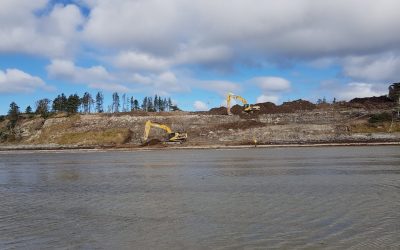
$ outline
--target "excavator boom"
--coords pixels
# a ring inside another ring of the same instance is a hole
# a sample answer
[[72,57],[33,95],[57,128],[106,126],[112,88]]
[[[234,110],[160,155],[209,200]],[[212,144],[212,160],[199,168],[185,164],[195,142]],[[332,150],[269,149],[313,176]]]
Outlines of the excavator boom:
[[236,95],[232,93],[228,93],[227,98],[227,109],[228,115],[232,115],[231,110],[230,112],[231,106],[231,100],[233,99],[241,101],[244,106],[244,112],[248,112],[259,111],[260,109],[260,107],[259,106],[249,105],[247,101],[247,100],[242,97],[238,95]]
[[154,127],[159,128],[165,130],[168,134],[168,138],[166,142],[175,142],[180,143],[186,140],[187,138],[187,133],[177,132],[172,132],[172,130],[166,125],[150,121],[151,120],[148,120],[145,125],[144,135],[143,138],[145,142],[148,140],[149,132],[150,134],[151,127]]

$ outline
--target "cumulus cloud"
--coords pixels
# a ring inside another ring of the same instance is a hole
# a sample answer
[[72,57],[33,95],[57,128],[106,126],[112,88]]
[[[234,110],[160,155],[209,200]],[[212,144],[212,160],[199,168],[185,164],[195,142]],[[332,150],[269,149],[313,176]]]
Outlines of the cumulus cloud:
[[345,100],[347,101],[357,97],[366,97],[379,96],[387,94],[388,90],[387,84],[374,83],[356,82],[351,82],[344,85],[341,85],[335,82],[325,82],[321,88],[328,90],[331,95],[339,100]]
[[194,102],[193,107],[194,107],[196,111],[205,111],[209,109],[206,103],[205,103],[201,101],[198,100]]
[[258,103],[271,102],[276,104],[277,102],[278,104],[279,98],[278,96],[270,95],[262,95],[258,97],[257,98],[256,102]]
[[[191,77],[185,78],[178,72],[198,73],[197,69],[215,70],[222,66],[231,69],[280,64],[287,62],[299,62],[318,67],[328,67],[336,63],[351,82],[367,84],[386,81],[397,81],[400,67],[400,38],[398,31],[400,2],[396,0],[339,0],[335,1],[285,0],[219,0],[195,0],[191,1],[179,0],[74,0],[64,4],[53,4],[58,1],[42,0],[2,0],[0,4],[0,53],[23,53],[43,56],[52,60],[48,68],[49,76],[104,89],[111,87],[133,91],[172,93],[186,91],[197,88],[215,92],[222,96],[229,92],[240,93],[242,84],[220,80],[196,80]],[[283,92],[291,90],[291,83],[283,78],[267,76],[254,78],[243,84],[255,83],[262,91],[261,100],[277,100]],[[105,66],[82,67],[76,66],[73,61],[79,62],[74,56],[79,49],[81,58],[101,61],[97,64],[112,65],[108,70]],[[83,16],[79,4],[89,9],[90,14]],[[375,92],[375,86],[371,88],[369,93]]]
[[121,93],[133,92],[132,90],[125,86],[120,84],[111,83],[97,82],[93,82],[88,85],[90,88],[95,89],[103,90],[113,92],[123,92]]
[[241,86],[237,83],[232,82],[228,81],[218,80],[211,80],[209,81],[193,81],[193,83],[192,84],[198,88],[204,89],[211,92],[214,92],[220,95],[225,97],[229,92],[236,93],[240,92],[241,88]]
[[79,36],[78,31],[80,26],[84,24],[84,18],[81,14],[79,8],[75,5],[71,4],[67,5],[56,5],[49,11],[45,11],[48,1],[46,0],[40,0],[36,1],[24,0],[16,1],[6,0],[0,2],[0,14],[1,18],[0,27],[0,52],[10,52],[25,53],[48,57],[57,56],[67,56],[73,53],[74,49],[78,46],[78,40]]
[[120,52],[114,60],[114,64],[118,67],[127,69],[136,70],[155,71],[159,71],[164,70],[169,67],[170,63],[169,61],[162,58],[160,58],[147,54],[139,52],[127,51],[129,52]]
[[290,90],[291,85],[289,81],[283,78],[279,77],[257,77],[252,79],[249,81],[256,84],[264,91],[280,92]]
[[84,83],[101,82],[114,80],[114,77],[102,66],[95,66],[87,68],[79,67],[74,64],[74,62],[67,60],[52,60],[50,65],[47,66],[47,70],[50,77],[57,79],[66,80],[71,81],[77,83]]
[[29,93],[34,91],[38,89],[49,90],[53,87],[48,86],[41,78],[34,76],[17,69],[7,69],[4,71],[0,71],[0,93]]
[[[332,2],[300,0],[294,2],[290,0],[276,1],[272,0],[212,1],[197,0],[188,2],[181,0],[164,1],[156,0],[137,1],[123,0],[100,0],[92,2],[91,16],[84,30],[86,39],[97,44],[111,48],[133,49],[159,55],[171,55],[178,54],[182,48],[188,53],[196,54],[190,45],[195,44],[197,49],[223,45],[227,51],[236,51],[237,56],[247,55],[251,58],[255,55],[264,56],[281,55],[297,58],[316,58],[329,55],[345,55],[351,53],[368,53],[387,50],[398,46],[400,38],[397,34],[400,18],[396,10],[400,8],[400,3],[395,0],[384,0],[380,1],[370,0],[361,1],[357,0],[341,0]],[[198,53],[199,57],[207,53]]]
[[400,56],[392,53],[384,53],[386,54],[367,56],[355,56],[349,57],[344,60],[344,71],[345,75],[357,80],[365,81],[370,82],[390,82],[399,80],[400,64]]
[[84,84],[91,88],[103,90],[107,91],[128,92],[133,92],[133,90],[124,85],[119,83],[119,79],[106,70],[103,66],[94,66],[86,68],[77,66],[72,61],[66,60],[56,60],[52,60],[50,65],[47,66],[47,71],[50,77],[54,79],[63,80],[71,82],[80,84]]

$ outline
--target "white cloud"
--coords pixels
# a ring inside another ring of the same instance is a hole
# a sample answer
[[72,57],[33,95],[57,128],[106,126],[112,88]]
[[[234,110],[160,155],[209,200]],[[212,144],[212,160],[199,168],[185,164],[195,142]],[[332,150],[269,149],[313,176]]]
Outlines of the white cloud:
[[397,81],[399,80],[400,64],[400,56],[392,53],[386,54],[367,56],[355,56],[349,57],[344,60],[344,74],[352,78],[363,81],[380,82],[386,82]]
[[52,60],[50,65],[47,66],[47,70],[50,77],[57,79],[66,80],[71,81],[77,83],[84,83],[84,84],[96,82],[100,82],[111,81],[115,78],[102,66],[95,66],[88,68],[79,67],[75,65],[72,61],[64,60]]
[[34,76],[17,69],[8,69],[4,71],[0,71],[0,93],[29,93],[34,91],[38,89],[49,90],[53,87],[48,86],[41,78]]
[[184,64],[199,64],[204,65],[211,64],[228,61],[232,57],[232,53],[228,47],[224,46],[201,47],[193,46],[181,46],[180,52],[178,52],[173,60],[175,65]]
[[[0,14],[1,18],[0,25],[0,52],[10,52],[25,53],[48,57],[57,56],[68,56],[78,47],[79,34],[78,29],[84,23],[84,19],[76,5],[56,5],[48,13],[45,10],[48,0],[40,0],[36,1],[24,0],[16,1],[6,0],[0,2]],[[34,13],[43,12],[39,15]]]
[[169,67],[170,63],[166,60],[162,58],[158,58],[154,56],[145,53],[135,52],[130,51],[128,52],[120,52],[118,56],[114,59],[114,63],[117,67],[134,70],[157,71],[164,70]]
[[271,102],[277,104],[279,100],[279,97],[278,96],[268,95],[262,95],[258,97],[257,98],[256,102],[258,103]]
[[134,90],[124,85],[119,83],[120,79],[109,72],[102,66],[94,66],[87,68],[76,66],[73,61],[63,60],[52,60],[50,65],[47,66],[47,70],[50,77],[54,79],[60,80],[64,80],[80,84],[84,84],[91,88],[114,92],[134,92]]
[[[337,97],[338,100],[349,100],[358,97],[366,97],[379,96],[387,94],[387,85],[385,84],[380,84],[357,82],[352,82],[342,86],[330,87],[330,89],[333,94],[333,96]],[[330,86],[326,86],[324,87],[328,87]]]
[[289,81],[283,78],[279,77],[257,77],[251,79],[250,82],[257,84],[262,90],[267,91],[278,92],[290,90],[291,85]]
[[134,83],[149,84],[153,81],[152,80],[151,77],[142,75],[138,73],[136,73],[131,77],[131,81]]
[[[213,61],[233,55],[232,64],[240,60],[251,60],[256,57],[260,58],[282,56],[289,58],[316,58],[354,54],[366,54],[385,51],[399,47],[398,25],[400,18],[397,11],[400,7],[400,2],[396,0],[340,0],[336,1],[282,0],[240,0],[236,1],[224,0],[219,1],[205,0],[186,1],[182,0],[163,1],[159,0],[134,1],[126,0],[99,0],[91,2],[91,14],[84,31],[86,40],[97,45],[120,50],[135,50],[150,54],[171,57],[181,54],[182,58],[189,57],[186,61]],[[207,54],[207,48],[224,48],[222,49],[211,49]],[[220,52],[214,54],[213,50]]]
[[209,81],[193,81],[192,85],[202,89],[208,90],[208,91],[217,93],[218,94],[225,97],[229,92],[238,93],[241,89],[240,85],[237,83],[232,82],[228,81],[218,80],[211,80]]
[[209,109],[206,103],[205,103],[201,101],[197,100],[198,101],[195,101],[193,105],[196,111],[205,111]]
[[90,83],[88,86],[93,89],[97,89],[102,90],[113,92],[120,92],[124,93],[133,92],[132,90],[125,86],[120,84],[112,83],[94,82],[95,83]]

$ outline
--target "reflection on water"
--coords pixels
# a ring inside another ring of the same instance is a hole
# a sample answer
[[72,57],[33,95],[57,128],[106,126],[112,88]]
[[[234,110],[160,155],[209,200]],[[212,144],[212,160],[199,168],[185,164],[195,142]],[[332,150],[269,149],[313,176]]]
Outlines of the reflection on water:
[[54,249],[63,248],[142,249],[267,248],[369,248],[400,248],[400,146],[387,147],[274,148],[270,149],[214,150],[174,150],[139,152],[74,152],[52,153],[0,153],[0,249]]

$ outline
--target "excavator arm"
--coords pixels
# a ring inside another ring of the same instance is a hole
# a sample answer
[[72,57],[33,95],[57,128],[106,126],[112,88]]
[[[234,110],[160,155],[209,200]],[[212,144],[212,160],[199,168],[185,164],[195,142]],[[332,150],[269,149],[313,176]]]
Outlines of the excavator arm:
[[156,123],[149,120],[148,120],[145,125],[144,135],[143,137],[144,141],[147,141],[151,128],[152,127],[159,128],[165,130],[168,134],[168,141],[171,142],[181,142],[187,139],[187,133],[173,132],[172,131],[167,125]]
[[258,106],[249,105],[247,101],[247,100],[242,97],[238,95],[236,95],[232,93],[228,93],[227,98],[227,109],[228,115],[231,115],[231,110],[230,112],[231,106],[231,102],[232,98],[236,100],[237,100],[241,101],[244,107],[244,111],[246,112],[250,112],[257,111],[261,108]]

